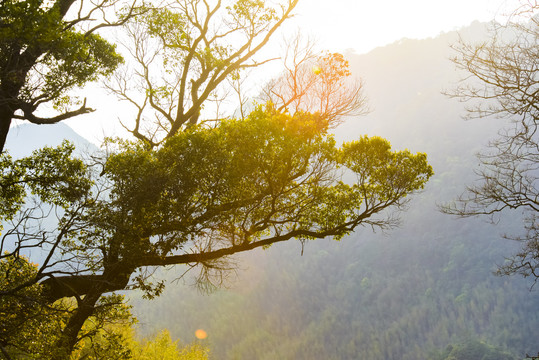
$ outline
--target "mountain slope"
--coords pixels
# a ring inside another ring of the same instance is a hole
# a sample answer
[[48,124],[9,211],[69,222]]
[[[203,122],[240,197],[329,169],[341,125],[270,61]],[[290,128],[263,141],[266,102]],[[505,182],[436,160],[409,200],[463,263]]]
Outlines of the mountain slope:
[[79,152],[83,152],[90,153],[96,151],[97,147],[71,129],[70,127],[62,123],[51,125],[37,125],[27,123],[11,128],[7,138],[5,148],[10,154],[16,158],[22,157],[29,154],[34,150],[47,146],[55,147],[61,144],[63,140],[68,140],[75,144]]

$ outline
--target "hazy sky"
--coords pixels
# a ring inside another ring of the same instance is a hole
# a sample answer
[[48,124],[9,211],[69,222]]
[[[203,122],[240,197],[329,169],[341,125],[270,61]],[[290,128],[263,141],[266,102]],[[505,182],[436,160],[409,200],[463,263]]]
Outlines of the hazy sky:
[[[404,38],[423,38],[430,37],[468,25],[475,20],[488,21],[496,17],[501,18],[508,13],[508,9],[514,9],[518,0],[313,0],[300,0],[295,17],[283,30],[288,33],[300,29],[302,33],[315,37],[319,49],[342,52],[347,49],[353,49],[358,53],[364,53],[378,46],[383,46]],[[123,132],[118,125],[118,102],[112,97],[88,93],[88,104],[98,109],[95,113],[67,121],[68,126],[98,145],[105,136],[119,135]]]
[[514,9],[519,0],[377,0],[300,0],[295,21],[300,24],[302,31],[308,31],[312,33],[320,40],[320,44],[331,50],[340,51],[350,48],[355,49],[359,53],[364,53],[376,47],[388,44],[405,37],[410,38],[423,38],[435,36],[442,32],[450,31],[469,24],[475,20],[488,21],[508,13],[508,9]]

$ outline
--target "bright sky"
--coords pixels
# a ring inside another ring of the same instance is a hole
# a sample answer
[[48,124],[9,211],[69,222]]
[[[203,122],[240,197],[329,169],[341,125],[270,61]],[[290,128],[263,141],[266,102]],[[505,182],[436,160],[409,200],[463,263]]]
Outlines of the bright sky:
[[358,53],[364,53],[376,47],[392,43],[403,38],[422,38],[433,37],[443,32],[451,31],[470,24],[475,20],[488,21],[506,14],[518,4],[519,0],[360,0],[302,0],[298,6],[296,20],[300,25],[302,30],[307,30],[316,35],[323,47],[336,51],[342,51],[349,48],[354,49]]
[[[451,31],[470,24],[475,20],[489,21],[495,18],[500,19],[518,4],[520,0],[344,0],[300,0],[295,18],[282,30],[294,32],[299,28],[303,34],[312,36],[317,40],[318,48],[331,51],[342,52],[347,49],[353,49],[358,53],[365,53],[376,47],[389,44],[403,38],[422,38],[433,37],[443,32]],[[94,143],[99,144],[104,136],[120,135],[117,110],[119,104],[109,96],[96,97],[89,93],[89,105],[98,109],[95,113],[71,120],[67,122],[73,129]]]

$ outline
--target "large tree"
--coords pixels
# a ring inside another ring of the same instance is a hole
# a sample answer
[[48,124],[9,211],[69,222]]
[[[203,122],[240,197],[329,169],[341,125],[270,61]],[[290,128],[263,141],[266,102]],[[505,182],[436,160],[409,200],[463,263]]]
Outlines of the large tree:
[[[327,121],[316,114],[300,113],[293,116],[280,113],[271,108],[259,108],[242,120],[227,120],[214,127],[196,127],[173,136],[157,149],[148,148],[143,142],[121,143],[121,151],[109,155],[103,165],[77,167],[69,179],[52,180],[46,189],[35,191],[40,203],[46,202],[60,209],[50,212],[59,216],[51,231],[38,226],[14,226],[3,239],[4,249],[9,249],[14,236],[18,237],[16,247],[3,258],[16,257],[25,247],[38,245],[49,250],[49,255],[28,285],[38,282],[43,289],[41,294],[50,304],[67,297],[75,297],[78,306],[70,315],[57,346],[68,353],[76,345],[82,325],[95,311],[103,294],[118,290],[142,288],[149,297],[158,294],[163,285],[149,283],[148,271],[156,267],[184,264],[201,269],[199,281],[203,283],[216,279],[231,266],[228,262],[230,255],[293,239],[303,241],[331,236],[338,240],[359,226],[387,227],[394,224],[393,210],[401,208],[409,194],[421,189],[432,173],[424,154],[414,155],[407,151],[392,152],[388,142],[380,138],[362,138],[339,148],[327,133]],[[39,218],[43,208],[39,207],[22,216],[24,221]],[[69,154],[61,150],[48,150],[56,155]],[[32,177],[21,183],[33,186]],[[66,156],[66,163],[80,164]],[[14,216],[15,225],[20,223],[19,217]],[[341,181],[344,175],[353,181]],[[92,188],[86,184],[95,178]],[[12,288],[4,296],[15,294]]]
[[454,203],[444,207],[443,211],[464,217],[473,216],[485,216],[495,219],[512,211],[518,211],[524,215],[524,230],[522,234],[512,234],[507,236],[522,242],[522,249],[498,270],[502,274],[519,274],[539,279],[539,178],[538,174],[539,162],[539,137],[538,133],[539,113],[539,19],[533,16],[539,7],[530,3],[518,9],[514,14],[513,21],[504,26],[492,23],[488,40],[478,44],[462,42],[456,46],[459,55],[454,59],[458,67],[466,71],[469,75],[452,95],[470,103],[468,114],[470,118],[485,117],[498,117],[508,119],[506,126],[499,132],[498,138],[490,142],[489,146],[479,154],[480,166],[477,171],[479,181],[474,185],[468,187],[467,191]]
[[[317,68],[297,66],[298,72],[312,71],[312,85],[298,84],[308,91],[272,87],[270,102],[238,118],[204,114],[204,106],[220,95],[226,79],[237,80],[245,69],[255,68],[265,61],[253,58],[289,16],[298,0],[288,0],[278,4],[257,0],[178,0],[164,8],[149,9],[127,25],[128,64],[108,87],[135,107],[133,122],[124,122],[136,140],[110,140],[107,154],[84,163],[72,157],[72,148],[66,145],[57,149],[45,149],[28,158],[13,161],[5,154],[1,182],[6,201],[0,204],[3,218],[13,224],[3,232],[2,261],[9,261],[30,249],[43,251],[43,261],[34,275],[18,286],[0,290],[3,297],[16,297],[18,292],[38,284],[41,299],[52,305],[66,298],[74,298],[77,306],[71,310],[55,346],[55,358],[67,358],[80,340],[84,323],[108,302],[106,294],[120,290],[140,288],[150,297],[161,293],[163,282],[152,283],[152,269],[183,264],[200,270],[199,285],[219,282],[222,275],[234,267],[230,257],[234,254],[294,239],[301,241],[327,237],[341,238],[360,226],[384,228],[396,224],[395,211],[400,210],[411,194],[421,189],[432,174],[425,155],[391,150],[388,142],[380,138],[363,138],[339,147],[328,131],[344,115],[362,112],[364,104],[360,84],[345,81],[350,75],[347,62],[338,54],[317,55]],[[286,74],[273,85],[293,78]]]

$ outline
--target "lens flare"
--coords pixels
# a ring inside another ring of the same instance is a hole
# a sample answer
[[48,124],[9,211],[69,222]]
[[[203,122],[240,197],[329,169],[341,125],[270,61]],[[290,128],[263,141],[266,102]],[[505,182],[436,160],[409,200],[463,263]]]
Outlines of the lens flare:
[[195,335],[197,339],[203,340],[203,339],[207,338],[207,333],[203,329],[199,329],[195,331]]

